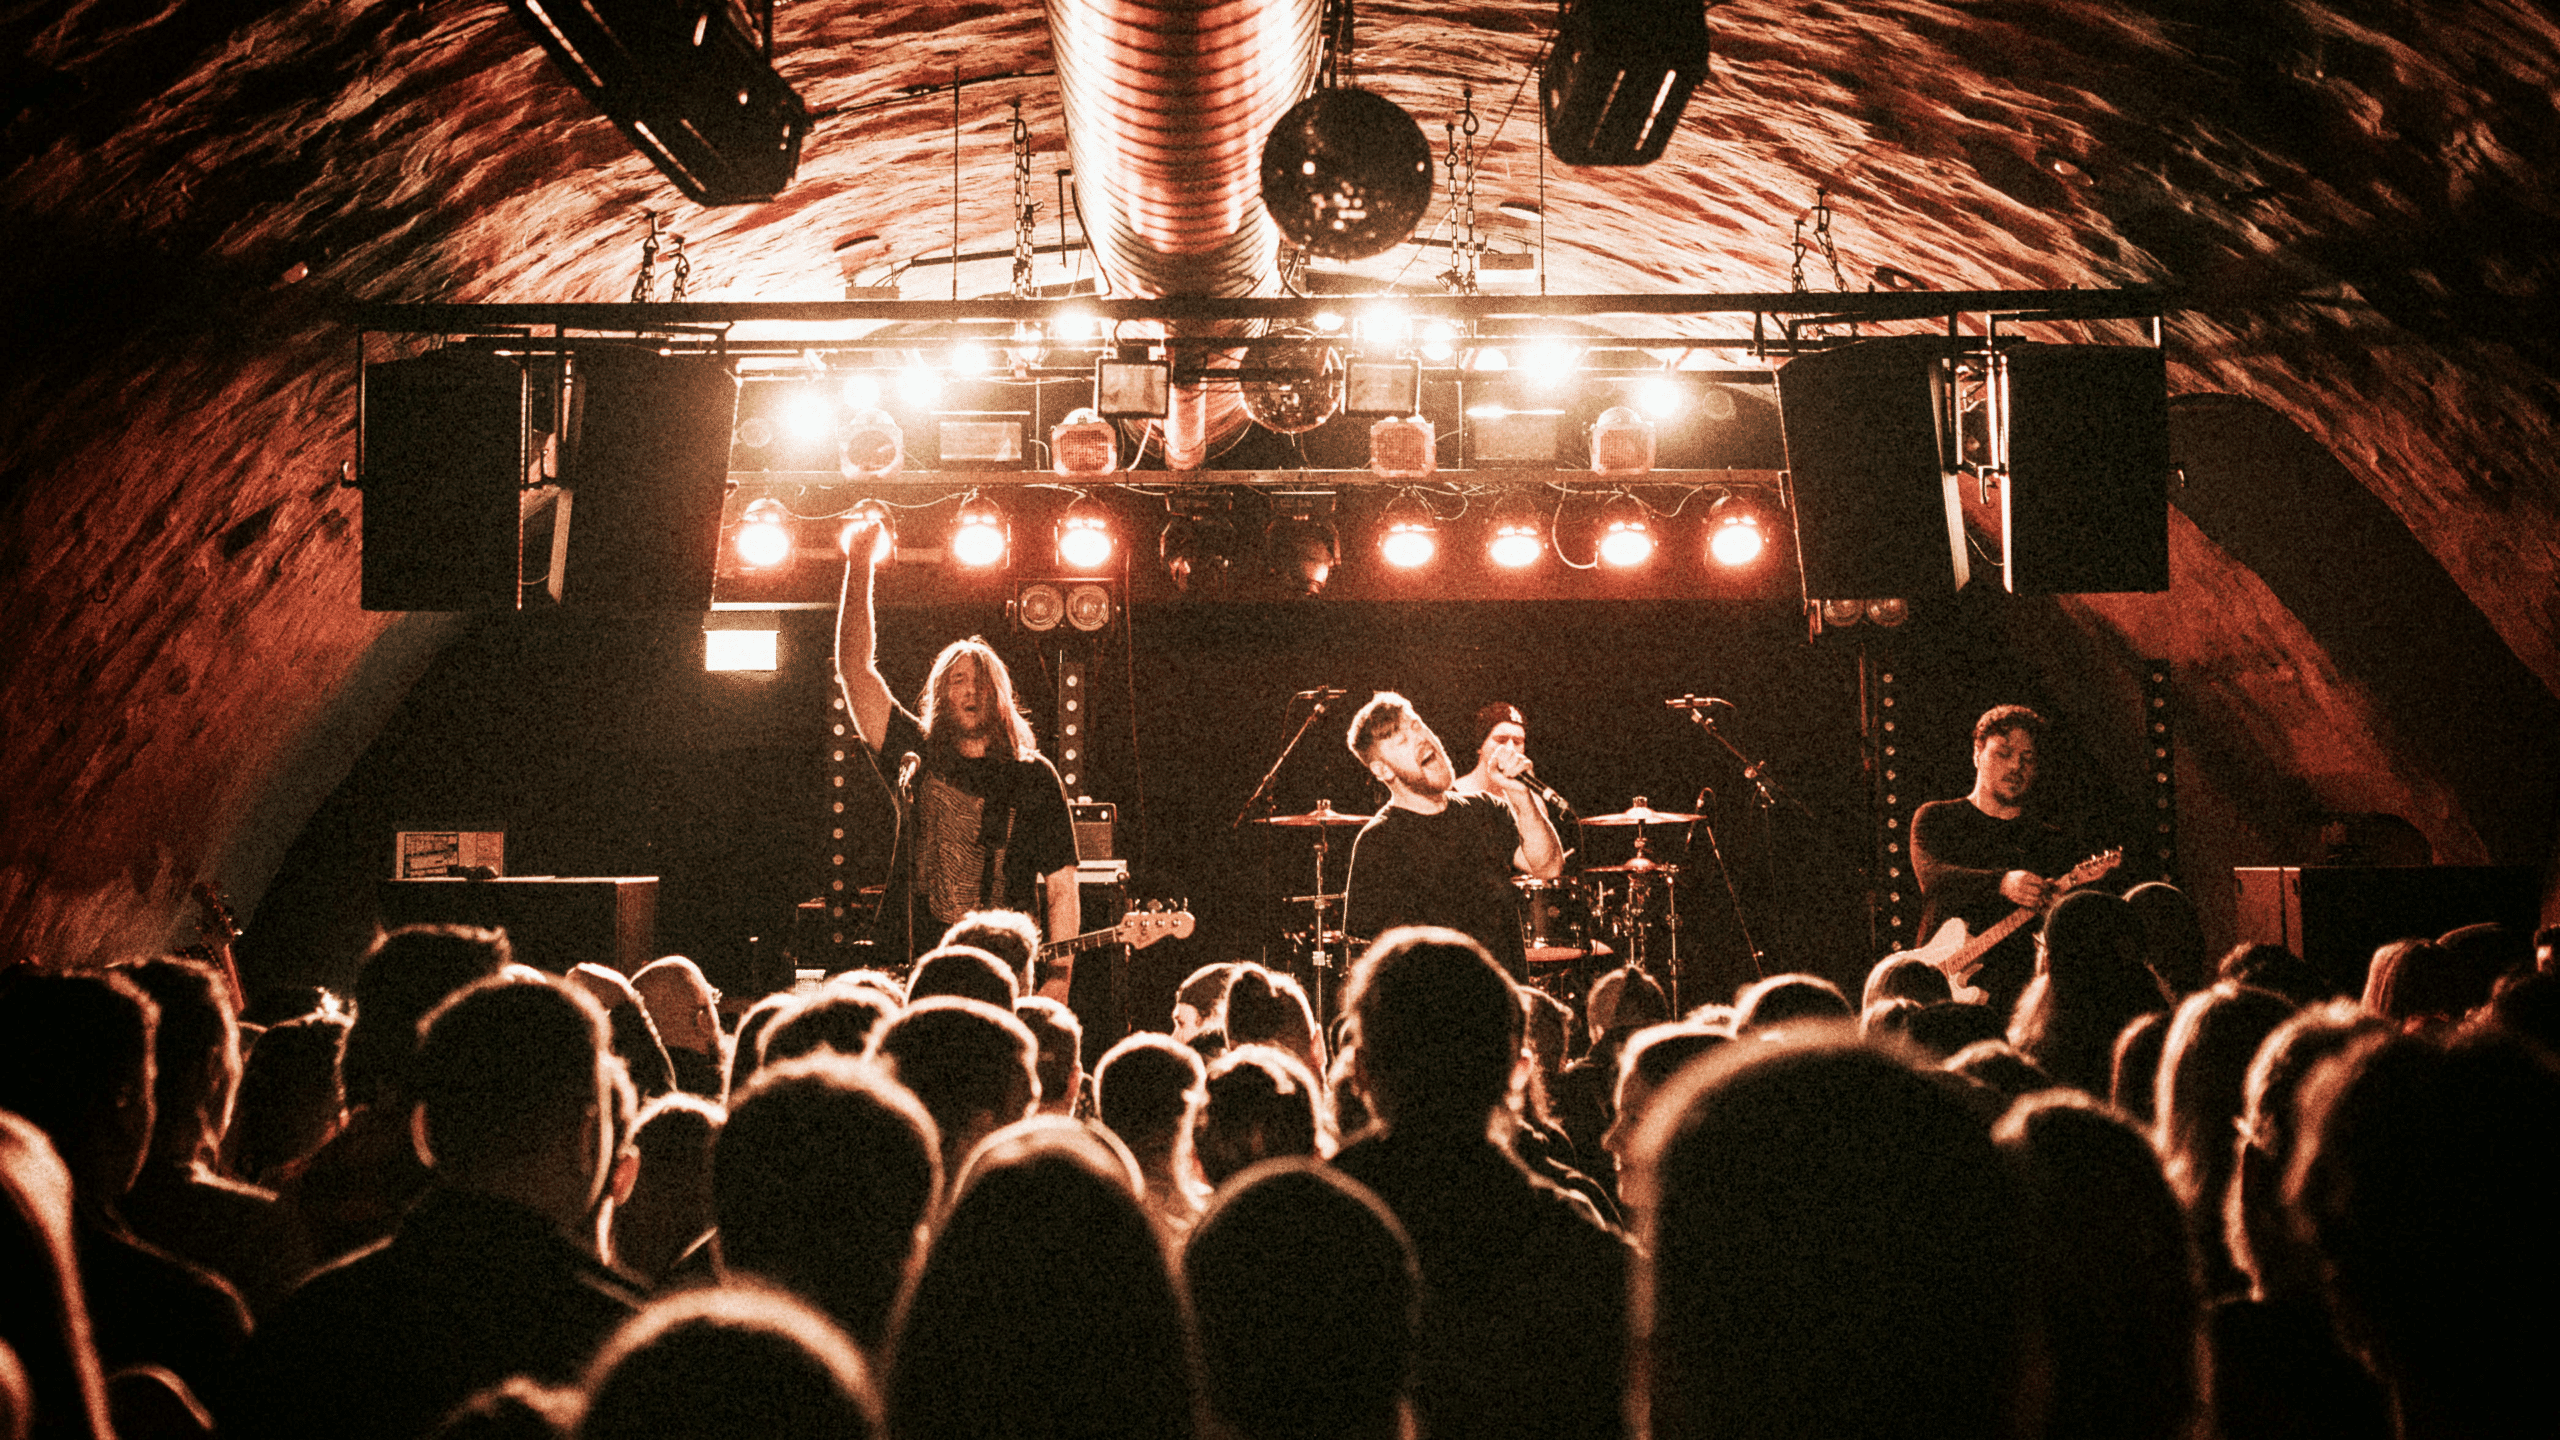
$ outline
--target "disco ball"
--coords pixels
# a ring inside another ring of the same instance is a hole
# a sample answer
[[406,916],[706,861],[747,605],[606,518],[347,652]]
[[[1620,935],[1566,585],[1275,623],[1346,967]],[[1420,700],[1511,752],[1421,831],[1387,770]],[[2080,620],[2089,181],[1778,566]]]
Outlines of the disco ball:
[[1331,348],[1312,340],[1298,340],[1257,349],[1251,362],[1254,369],[1296,371],[1289,379],[1247,381],[1241,385],[1244,405],[1255,422],[1274,432],[1294,435],[1312,430],[1331,417],[1339,403],[1342,379],[1340,358]]
[[1260,189],[1265,207],[1284,236],[1326,259],[1349,260],[1377,255],[1404,240],[1423,216],[1433,195],[1432,150],[1418,124],[1395,104],[1368,91],[1339,88],[1320,91],[1286,112],[1264,141]]

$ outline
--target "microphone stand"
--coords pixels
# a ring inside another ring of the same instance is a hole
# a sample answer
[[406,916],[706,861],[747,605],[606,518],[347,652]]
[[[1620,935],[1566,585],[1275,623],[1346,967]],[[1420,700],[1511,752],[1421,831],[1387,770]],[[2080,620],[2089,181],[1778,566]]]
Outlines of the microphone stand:
[[1286,743],[1278,756],[1262,777],[1230,825],[1231,830],[1239,829],[1270,790],[1276,778],[1315,721],[1326,713],[1331,700],[1319,693],[1312,709]]
[[[1781,802],[1810,821],[1814,818],[1802,803],[1782,789],[1771,774],[1768,762],[1755,760],[1716,725],[1708,707],[1699,705],[1684,707],[1688,717],[1728,752],[1740,767],[1742,775],[1753,784],[1756,806],[1762,819],[1764,859],[1768,869],[1768,893],[1774,902],[1777,891],[1773,811]],[[1751,935],[1711,824],[1709,834],[1711,848],[1732,900],[1737,925],[1743,936],[1756,976],[1766,978],[1765,956]]]

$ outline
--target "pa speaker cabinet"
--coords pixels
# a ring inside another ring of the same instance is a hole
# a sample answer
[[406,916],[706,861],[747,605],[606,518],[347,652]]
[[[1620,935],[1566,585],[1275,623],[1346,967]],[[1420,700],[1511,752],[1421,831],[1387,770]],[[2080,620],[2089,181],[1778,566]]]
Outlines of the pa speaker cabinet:
[[2166,483],[2172,464],[2167,430],[2165,359],[2157,347],[2024,344],[2002,351],[1997,362],[2001,448],[2004,584],[2012,594],[2045,594],[2163,591],[2168,588]]
[[2290,948],[2348,994],[2360,993],[2375,949],[2395,939],[2436,936],[2465,925],[2494,920],[2523,935],[2532,933],[2538,912],[2538,876],[2532,867],[2406,866],[2312,866],[2308,867],[2235,867],[2238,940]]
[[1942,456],[1940,418],[1945,402],[1950,342],[1931,335],[1872,339],[1792,359],[1777,372],[1781,417],[1804,590],[1808,599],[1903,598],[1951,593],[1969,579],[1961,510]]
[[707,610],[710,603],[739,383],[722,359],[703,356],[664,356],[644,347],[611,346],[580,349],[572,378],[572,433],[562,479],[569,491],[567,563],[561,599],[568,606],[622,609]]
[[466,611],[516,608],[520,575],[521,492],[528,459],[525,371],[511,358],[450,347],[424,357],[367,365],[363,376],[361,605],[369,611]]
[[532,877],[479,880],[452,878],[377,881],[375,902],[385,928],[414,923],[454,923],[506,929],[517,961],[560,974],[589,961],[630,975],[654,959],[654,914],[659,880],[653,877]]

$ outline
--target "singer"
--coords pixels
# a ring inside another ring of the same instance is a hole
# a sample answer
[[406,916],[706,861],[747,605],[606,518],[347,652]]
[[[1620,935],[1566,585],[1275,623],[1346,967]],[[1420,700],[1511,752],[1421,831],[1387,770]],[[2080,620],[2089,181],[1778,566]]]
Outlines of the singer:
[[1519,776],[1527,763],[1515,748],[1485,764],[1486,792],[1460,792],[1443,744],[1401,695],[1380,691],[1353,717],[1346,740],[1353,753],[1388,790],[1389,800],[1357,835],[1345,884],[1345,929],[1363,943],[1400,924],[1446,925],[1479,940],[1516,979],[1526,979],[1526,964],[1509,875],[1515,870],[1550,879],[1562,870],[1563,849],[1546,809]]
[[1496,784],[1507,776],[1521,781],[1541,803],[1566,816],[1574,814],[1572,805],[1535,775],[1526,753],[1525,716],[1515,705],[1496,701],[1477,710],[1473,720],[1475,766],[1455,782],[1452,793],[1500,796]]
[[[1042,914],[1052,941],[1074,937],[1080,921],[1074,833],[1062,785],[1016,702],[1008,668],[980,637],[954,641],[940,652],[923,687],[919,716],[897,703],[876,666],[875,549],[866,535],[856,536],[847,574],[836,639],[838,677],[848,713],[896,807],[897,826],[889,879],[872,935],[885,961],[903,964],[934,945],[948,926],[970,910],[1004,908]],[[861,566],[858,613],[852,603],[855,565]]]

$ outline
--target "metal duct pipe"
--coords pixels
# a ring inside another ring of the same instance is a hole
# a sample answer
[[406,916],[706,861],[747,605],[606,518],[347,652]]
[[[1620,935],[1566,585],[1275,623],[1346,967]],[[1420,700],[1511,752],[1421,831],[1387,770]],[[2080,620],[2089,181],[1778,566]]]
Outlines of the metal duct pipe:
[[[1259,200],[1258,165],[1263,139],[1280,116],[1311,89],[1320,57],[1322,0],[1045,0],[1079,205],[1095,258],[1115,288],[1134,295],[1233,298],[1275,291],[1278,236]],[[1210,450],[1248,423],[1238,393],[1183,387],[1165,424],[1167,464],[1176,469],[1199,468]],[[1169,334],[1210,337],[1235,331],[1205,325],[1168,327]]]

